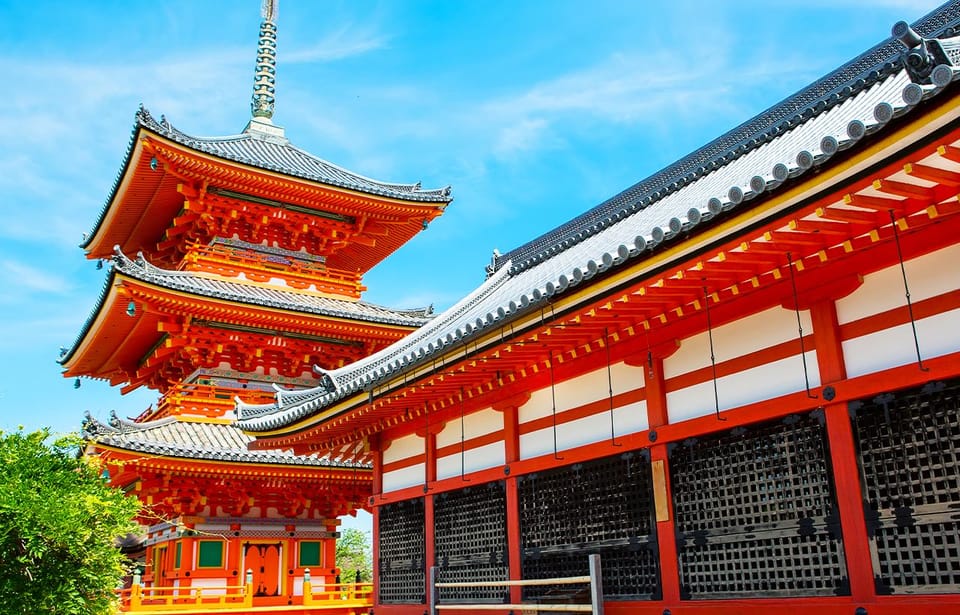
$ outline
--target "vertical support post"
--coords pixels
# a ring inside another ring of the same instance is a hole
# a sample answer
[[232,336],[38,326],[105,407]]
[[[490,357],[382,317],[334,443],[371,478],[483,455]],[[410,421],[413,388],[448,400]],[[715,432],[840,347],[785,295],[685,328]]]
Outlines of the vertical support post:
[[373,582],[371,599],[374,607],[378,606],[379,588],[379,508],[376,504],[378,496],[382,495],[383,457],[382,453],[383,443],[378,433],[368,437],[368,445],[370,449],[372,468],[372,495],[370,499],[372,516],[372,568]]
[[[433,569],[436,563],[435,548],[435,505],[434,496],[424,490],[424,520],[425,524],[424,531],[424,565],[428,571]],[[425,438],[425,485],[436,481],[436,435],[428,428]],[[432,591],[433,581],[428,578],[427,592]]]
[[129,605],[130,610],[137,610],[141,605],[142,599],[142,584],[141,569],[137,568],[132,580]]
[[[663,469],[663,478],[662,489],[655,487],[655,505],[661,511],[665,511],[666,515],[658,514],[656,518],[657,538],[659,553],[661,593],[665,605],[678,605],[680,600],[679,570],[675,522],[672,516],[672,489],[669,478],[669,464],[667,446],[663,444],[655,444],[650,447],[651,464],[659,464]],[[648,420],[651,430],[669,423],[663,363],[663,359],[652,354],[645,361],[645,385]]]
[[[506,516],[508,575],[509,580],[522,580],[522,565],[520,533],[519,505],[517,477],[508,475],[505,481],[506,495]],[[517,405],[504,406],[503,413],[505,460],[507,466],[519,460],[519,422]],[[516,604],[520,602],[522,595],[522,587],[512,585],[509,589],[510,602]]]
[[310,568],[305,568],[303,575],[303,602],[304,606],[309,606],[313,604],[313,600],[311,576]]
[[602,582],[602,575],[600,554],[591,554],[589,557],[589,567],[591,602],[592,611],[593,615],[603,615],[604,611],[604,598]]
[[244,597],[244,607],[253,607],[253,597],[254,593],[253,584],[253,569],[247,569],[245,574]]
[[436,586],[437,578],[437,567],[432,565],[429,569],[428,581],[429,585],[428,590],[428,611],[429,615],[437,615],[438,591]]
[[[853,431],[846,403],[824,404],[824,410],[838,505],[852,599],[858,602],[874,602],[876,594],[872,566],[872,560],[864,515],[863,501]],[[845,378],[846,374],[835,302],[831,300],[816,302],[811,307],[811,318],[821,381],[824,386]]]

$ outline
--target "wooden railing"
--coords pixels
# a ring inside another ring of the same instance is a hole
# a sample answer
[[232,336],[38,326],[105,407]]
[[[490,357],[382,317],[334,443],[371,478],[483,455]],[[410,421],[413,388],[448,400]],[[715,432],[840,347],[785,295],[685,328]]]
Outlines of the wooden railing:
[[[603,615],[603,592],[602,588],[600,555],[594,554],[589,556],[589,575],[583,576],[542,579],[499,581],[465,582],[437,582],[437,566],[431,567],[430,576],[429,615],[438,615],[439,610],[468,610],[557,612],[574,612],[591,613],[595,615]],[[438,588],[456,588],[504,587],[525,586],[570,585],[573,584],[589,584],[591,604],[515,603],[440,604]]]
[[202,587],[197,586],[183,587],[143,587],[136,582],[128,589],[119,590],[122,611],[135,612],[194,610],[201,606],[206,610],[220,610],[235,609],[252,606],[253,590],[252,581],[242,585],[233,585]]
[[323,591],[313,592],[309,569],[304,569],[303,596],[303,606],[318,607],[365,607],[372,606],[373,583],[328,584]]
[[[118,590],[121,612],[134,613],[138,612],[201,611],[239,611],[254,607],[254,595],[252,571],[247,571],[246,583],[242,585],[170,587],[142,587],[140,577],[136,575],[130,588]],[[357,583],[326,585],[323,590],[313,591],[309,569],[305,569],[302,600],[288,607],[286,611],[326,609],[332,610],[341,609],[346,613],[364,612],[372,605],[373,583]]]
[[182,383],[172,387],[160,398],[154,415],[158,418],[172,415],[189,414],[197,414],[213,417],[221,416],[235,406],[234,396],[238,396],[246,402],[252,404],[269,403],[275,401],[276,391],[251,389],[233,388],[195,383]]
[[307,289],[312,285],[319,292],[326,292],[358,298],[365,288],[361,283],[361,277],[355,272],[331,268],[322,263],[279,256],[273,259],[262,253],[241,250],[225,246],[191,244],[181,266],[184,270],[209,272],[231,277],[235,277],[242,273],[248,279],[258,282],[266,282],[275,277],[283,278],[292,288]]

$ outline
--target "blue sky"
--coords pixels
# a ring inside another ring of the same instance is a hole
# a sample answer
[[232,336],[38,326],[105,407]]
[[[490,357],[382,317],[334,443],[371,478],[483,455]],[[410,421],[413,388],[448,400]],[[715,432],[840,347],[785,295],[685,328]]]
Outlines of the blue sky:
[[[395,307],[448,306],[480,283],[493,248],[507,251],[609,197],[742,122],[887,37],[895,20],[913,21],[935,8],[937,2],[900,0],[812,0],[800,3],[689,1],[660,2],[587,0],[353,1],[283,0],[280,7],[277,122],[296,145],[353,171],[382,180],[453,186],[455,202],[429,229],[367,275],[366,300]],[[87,380],[77,390],[55,362],[60,346],[71,346],[106,280],[77,246],[94,223],[123,160],[138,103],[192,135],[226,135],[240,132],[248,120],[259,17],[258,0],[52,2],[0,0],[2,100],[0,115],[0,196],[5,214],[0,239],[0,428],[51,426],[57,433],[77,429],[84,413],[137,415],[156,399],[152,390],[123,395],[105,384]]]

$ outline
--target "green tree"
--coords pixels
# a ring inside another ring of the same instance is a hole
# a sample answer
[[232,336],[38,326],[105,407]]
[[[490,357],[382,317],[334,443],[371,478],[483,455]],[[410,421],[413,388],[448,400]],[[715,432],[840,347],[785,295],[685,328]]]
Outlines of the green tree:
[[137,529],[133,519],[140,503],[106,484],[95,461],[78,454],[83,441],[75,435],[50,441],[49,429],[28,433],[21,430],[13,433],[0,431],[0,614],[101,615],[115,610],[114,590],[123,576],[126,559],[114,545],[117,538]]
[[372,582],[372,548],[369,533],[356,528],[346,528],[342,530],[341,535],[336,544],[336,564],[341,570],[341,583],[351,583],[357,580],[361,582]]

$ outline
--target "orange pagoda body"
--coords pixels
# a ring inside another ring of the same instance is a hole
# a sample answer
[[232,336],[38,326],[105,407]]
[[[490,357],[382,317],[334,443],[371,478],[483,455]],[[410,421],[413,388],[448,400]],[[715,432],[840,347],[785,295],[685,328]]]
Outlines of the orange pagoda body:
[[140,108],[122,170],[97,222],[82,244],[88,258],[110,262],[106,284],[77,341],[59,356],[65,377],[104,379],[126,392],[146,385],[160,394],[159,403],[131,421],[86,419],[84,428],[89,454],[100,456],[111,481],[142,501],[145,538],[142,566],[122,598],[125,611],[172,612],[366,612],[370,588],[340,577],[334,556],[340,517],[367,507],[373,477],[363,445],[321,456],[246,450],[251,439],[233,424],[235,403],[267,403],[279,389],[289,393],[331,383],[326,374],[389,346],[431,320],[430,309],[394,310],[361,301],[364,274],[440,215],[451,199],[449,188],[423,191],[418,184],[387,184],[354,174],[295,147],[271,121],[274,89],[262,79],[272,74],[275,6],[266,2],[252,119],[242,134],[215,138],[191,137]]
[[293,394],[279,390],[270,404],[238,403],[238,422],[260,451],[286,447],[302,453],[368,449],[372,454],[375,567],[374,613],[382,615],[576,610],[628,615],[812,613],[834,615],[960,613],[960,275],[960,85],[960,5],[954,1],[910,26],[900,22],[886,41],[769,110],[567,223],[505,254],[495,254],[485,283],[412,334],[367,358],[326,372],[330,383]]

